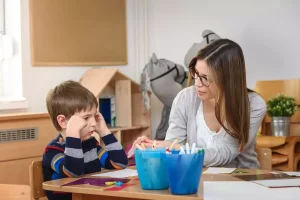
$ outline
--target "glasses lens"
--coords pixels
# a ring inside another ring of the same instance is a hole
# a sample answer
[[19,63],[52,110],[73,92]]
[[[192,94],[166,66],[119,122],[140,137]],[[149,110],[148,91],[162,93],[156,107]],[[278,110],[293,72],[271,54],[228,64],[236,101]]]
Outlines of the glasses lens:
[[203,85],[205,86],[209,86],[209,80],[208,82],[207,77],[204,77],[200,76],[200,80]]

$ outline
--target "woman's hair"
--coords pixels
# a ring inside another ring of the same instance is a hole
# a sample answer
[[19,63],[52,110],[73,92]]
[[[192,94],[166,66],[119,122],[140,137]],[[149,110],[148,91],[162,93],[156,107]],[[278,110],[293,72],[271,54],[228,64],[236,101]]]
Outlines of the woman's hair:
[[241,47],[236,43],[228,39],[219,39],[206,46],[206,47],[199,51],[195,58],[193,58],[189,66],[193,71],[198,60],[205,60],[211,73],[210,81],[215,82],[217,89],[216,103],[215,110],[216,118],[221,125],[230,135],[238,140],[240,152],[242,151],[248,141],[250,125],[250,106],[248,96],[248,92],[252,91],[248,89],[246,83],[246,73],[244,57]]

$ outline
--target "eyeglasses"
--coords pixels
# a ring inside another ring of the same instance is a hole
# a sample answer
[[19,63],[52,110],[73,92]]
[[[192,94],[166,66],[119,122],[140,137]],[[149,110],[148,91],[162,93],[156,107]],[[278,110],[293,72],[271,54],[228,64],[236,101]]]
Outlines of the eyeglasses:
[[189,68],[189,71],[192,77],[195,79],[199,78],[203,86],[209,87],[209,81],[206,76],[202,75],[199,75],[198,71],[194,68]]

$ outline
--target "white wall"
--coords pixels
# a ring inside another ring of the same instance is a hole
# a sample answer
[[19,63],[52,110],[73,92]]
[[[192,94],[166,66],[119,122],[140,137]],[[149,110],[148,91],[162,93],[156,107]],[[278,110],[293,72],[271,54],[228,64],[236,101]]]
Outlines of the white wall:
[[[203,30],[210,29],[214,31],[222,37],[231,39],[239,43],[244,52],[247,69],[247,77],[248,87],[254,88],[256,80],[300,78],[300,62],[299,58],[300,50],[300,1],[294,0],[254,0],[250,1],[230,0],[225,1],[221,0],[190,0],[186,1],[182,0],[152,0],[147,2],[148,14],[148,51],[150,56],[154,51],[159,58],[165,58],[183,65],[184,61],[184,56],[193,43],[202,41],[201,35]],[[156,118],[160,116],[160,111],[163,105],[156,99],[152,106],[152,110]],[[157,127],[158,121],[153,121],[153,127]]]
[[[63,81],[70,79],[79,80],[82,75],[91,67],[88,66],[84,67],[80,66],[72,67],[60,67],[54,66],[46,67],[33,67],[31,64],[30,46],[29,21],[29,0],[22,0],[21,10],[22,12],[22,34],[23,56],[23,87],[24,95],[28,101],[29,105],[28,112],[46,112],[45,102],[45,98],[48,91],[56,85]],[[135,22],[134,24],[135,16],[135,5],[133,0],[127,0],[127,32],[128,54],[128,65],[119,67],[120,71],[123,72],[133,79],[136,79],[135,68],[135,36],[134,38],[135,30]]]

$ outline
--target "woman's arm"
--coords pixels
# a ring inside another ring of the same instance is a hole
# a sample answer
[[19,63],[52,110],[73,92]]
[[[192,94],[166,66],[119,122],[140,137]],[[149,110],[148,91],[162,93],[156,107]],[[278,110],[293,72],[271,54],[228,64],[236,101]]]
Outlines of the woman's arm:
[[187,90],[183,89],[177,95],[173,101],[171,110],[169,118],[169,126],[166,135],[165,140],[168,141],[174,141],[177,137],[179,142],[180,143],[184,143],[186,139],[187,133],[187,119],[188,121],[187,112],[188,102],[186,98],[186,91]]

